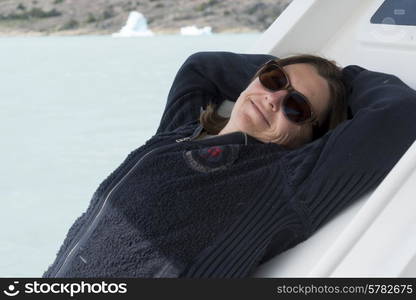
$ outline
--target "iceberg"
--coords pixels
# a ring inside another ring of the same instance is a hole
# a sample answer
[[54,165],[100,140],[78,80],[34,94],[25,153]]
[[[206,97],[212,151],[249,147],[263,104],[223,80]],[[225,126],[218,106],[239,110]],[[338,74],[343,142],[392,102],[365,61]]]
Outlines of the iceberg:
[[191,26],[189,26],[181,27],[180,31],[181,35],[190,35],[194,36],[199,35],[208,35],[212,34],[212,30],[210,26],[206,26],[202,28],[198,28],[197,26],[193,25]]
[[148,29],[147,22],[146,18],[141,13],[136,11],[132,11],[129,15],[128,19],[126,23],[119,32],[115,33],[112,34],[113,37],[143,37],[152,36],[154,35],[152,31]]

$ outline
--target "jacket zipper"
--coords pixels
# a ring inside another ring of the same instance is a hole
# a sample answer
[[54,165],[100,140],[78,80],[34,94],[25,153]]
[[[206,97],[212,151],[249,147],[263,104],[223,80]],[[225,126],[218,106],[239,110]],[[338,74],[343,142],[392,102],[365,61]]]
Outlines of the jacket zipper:
[[81,242],[87,238],[92,232],[95,228],[98,223],[100,217],[107,203],[109,198],[113,192],[128,176],[147,156],[160,148],[157,148],[150,151],[140,158],[135,164],[117,183],[109,192],[106,197],[101,207],[94,217],[92,222],[90,224],[87,229],[78,240],[72,248],[67,254],[64,260],[61,265],[56,272],[54,277],[61,277],[60,275],[65,268],[67,264],[74,255]]
[[[190,136],[178,139],[176,139],[176,142],[179,143],[187,141],[191,141],[195,139],[199,135],[202,130],[203,129],[197,131],[197,132]],[[241,133],[244,138],[244,145],[248,145],[248,138],[246,133],[245,132],[241,132]]]
[[176,142],[179,143],[187,141],[195,140],[193,139],[197,138],[204,128],[201,126],[199,126],[193,133],[191,136],[189,136],[182,138],[176,139]]
[[179,143],[186,141],[190,141],[191,139],[191,137],[183,137],[185,138],[176,139],[176,142]]

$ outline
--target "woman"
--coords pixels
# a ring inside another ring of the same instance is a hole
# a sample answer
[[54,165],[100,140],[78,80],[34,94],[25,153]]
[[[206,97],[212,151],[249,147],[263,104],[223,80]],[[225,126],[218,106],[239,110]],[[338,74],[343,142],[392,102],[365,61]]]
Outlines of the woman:
[[[331,62],[315,56],[299,56],[278,60],[268,55],[243,55],[221,52],[195,54],[188,59],[178,72],[169,94],[166,107],[156,134],[141,147],[133,151],[121,165],[101,184],[93,196],[89,208],[71,227],[55,261],[45,273],[44,277],[245,277],[250,275],[259,263],[303,241],[340,209],[377,185],[403,152],[404,145],[393,158],[375,162],[359,152],[367,149],[354,143],[358,136],[349,133],[349,128],[360,122],[365,113],[359,114],[355,123],[344,122],[336,128],[346,118],[346,105],[340,70]],[[216,114],[213,107],[221,104],[224,99],[236,99],[230,118],[224,119]],[[375,134],[373,129],[359,129],[365,134]],[[377,149],[391,149],[387,144],[381,148],[376,144]],[[396,124],[401,131],[409,125],[401,126]]]

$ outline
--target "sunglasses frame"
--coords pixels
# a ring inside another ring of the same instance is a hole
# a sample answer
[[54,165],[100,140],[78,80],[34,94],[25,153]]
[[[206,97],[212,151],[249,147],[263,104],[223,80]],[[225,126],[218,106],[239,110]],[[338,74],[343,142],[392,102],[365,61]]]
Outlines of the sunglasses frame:
[[[305,101],[308,106],[311,113],[311,116],[307,119],[303,121],[299,122],[294,121],[289,118],[286,113],[285,109],[283,109],[283,113],[288,120],[293,123],[299,125],[311,124],[315,126],[319,126],[319,121],[318,123],[317,117],[309,100],[307,97],[292,87],[288,74],[284,71],[283,67],[279,65],[276,61],[270,60],[263,65],[258,71],[256,75],[257,75],[262,86],[269,91],[274,92],[281,90],[287,90],[288,92],[285,97],[280,103],[281,107],[285,105],[290,96],[294,94],[299,96]],[[285,77],[286,83],[284,87],[277,89],[271,89],[266,86],[262,81],[261,76],[266,69],[271,66],[273,66],[280,70]]]

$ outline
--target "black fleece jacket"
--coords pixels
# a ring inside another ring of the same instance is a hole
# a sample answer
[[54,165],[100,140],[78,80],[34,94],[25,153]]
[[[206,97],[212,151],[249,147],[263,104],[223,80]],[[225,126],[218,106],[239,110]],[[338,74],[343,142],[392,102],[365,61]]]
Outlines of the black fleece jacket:
[[259,66],[273,57],[266,55],[246,55],[222,52],[202,52],[190,56],[178,72],[169,94],[166,107],[156,134],[141,147],[133,151],[119,167],[102,183],[94,194],[87,210],[71,227],[53,263],[43,277],[209,277],[224,278],[249,276],[259,263],[305,240],[340,210],[378,185],[392,168],[416,138],[416,93],[394,76],[368,71],[356,66],[344,68],[345,79],[349,93],[349,105],[353,117],[317,140],[295,150],[288,150],[276,144],[263,143],[244,133],[238,132],[202,140],[194,139],[202,129],[197,120],[201,110],[210,102],[219,104],[225,99],[236,100]]

